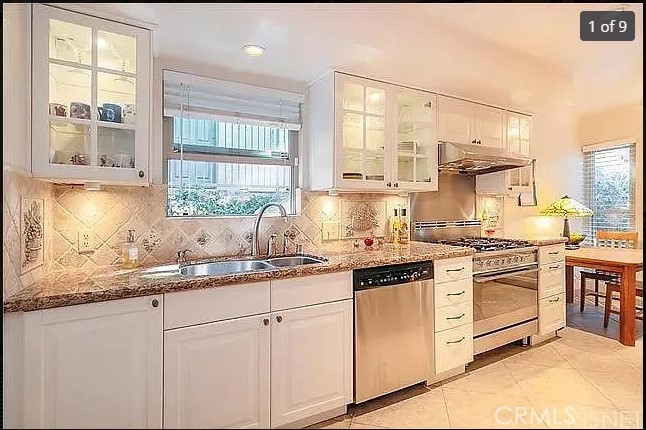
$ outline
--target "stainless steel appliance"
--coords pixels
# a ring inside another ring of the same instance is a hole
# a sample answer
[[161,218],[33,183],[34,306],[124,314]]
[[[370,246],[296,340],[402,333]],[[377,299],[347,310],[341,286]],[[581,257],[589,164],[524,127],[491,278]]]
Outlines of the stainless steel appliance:
[[354,401],[359,403],[397,390],[427,380],[429,361],[432,356],[432,347],[426,332],[428,325],[427,294],[432,293],[433,283],[433,267],[431,261],[426,262],[402,264],[355,270],[353,276],[355,312]]
[[473,259],[474,353],[477,354],[517,340],[525,340],[530,336],[538,332],[538,261],[537,256],[538,248],[525,241],[509,240],[495,238],[465,237],[457,239],[441,239],[436,242],[457,246],[465,246],[477,249]]
[[501,148],[497,148],[473,144],[449,142],[439,142],[439,169],[448,172],[470,175],[486,174],[511,169],[528,166],[532,163],[532,159],[523,156],[523,155],[509,152]]

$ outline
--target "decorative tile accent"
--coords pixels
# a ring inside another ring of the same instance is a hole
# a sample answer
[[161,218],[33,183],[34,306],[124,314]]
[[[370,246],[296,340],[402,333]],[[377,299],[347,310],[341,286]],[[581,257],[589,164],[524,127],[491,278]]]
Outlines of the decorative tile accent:
[[202,227],[194,237],[194,239],[199,246],[203,248],[212,240],[213,240],[213,236],[204,228]]
[[386,215],[386,201],[362,201],[350,200],[342,202],[342,236],[345,238],[362,238],[367,236],[378,235],[380,236],[385,234]]
[[22,197],[21,212],[21,253],[21,274],[24,274],[44,264],[44,249],[45,245],[44,236],[44,198]]

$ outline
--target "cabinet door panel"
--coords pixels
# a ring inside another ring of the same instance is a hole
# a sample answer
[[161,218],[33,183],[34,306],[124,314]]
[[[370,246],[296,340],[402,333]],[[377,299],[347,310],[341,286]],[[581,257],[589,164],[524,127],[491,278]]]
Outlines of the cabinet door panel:
[[504,140],[504,124],[505,112],[504,110],[481,105],[477,105],[476,109],[477,133],[477,140],[480,145],[498,148],[502,148]]
[[438,96],[439,141],[443,141],[461,143],[471,143],[476,139],[475,122],[475,104],[473,103],[445,96]]
[[352,299],[337,302],[272,313],[271,356],[272,393],[271,416],[271,426],[276,427],[343,406],[352,401]]
[[153,300],[162,301],[162,296],[151,296],[25,313],[25,428],[161,428],[162,368],[162,307],[150,305]]
[[269,314],[242,318],[166,331],[164,335],[164,428],[269,428],[269,342],[270,338],[269,327],[264,325],[264,320],[269,320]]

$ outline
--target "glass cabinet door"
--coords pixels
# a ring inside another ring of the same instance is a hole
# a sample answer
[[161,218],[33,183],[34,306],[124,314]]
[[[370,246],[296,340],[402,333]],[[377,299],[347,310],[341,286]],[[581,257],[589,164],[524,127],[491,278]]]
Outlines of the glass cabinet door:
[[396,166],[396,182],[398,187],[405,188],[416,183],[417,188],[427,186],[432,182],[436,183],[437,169],[437,121],[436,112],[437,102],[435,94],[405,90],[399,90],[396,95],[397,129],[397,136],[395,152]]
[[[508,151],[519,154],[529,158],[530,131],[531,123],[531,118],[524,115],[516,114],[508,112],[507,139],[507,143]],[[531,185],[531,166],[509,170],[509,184],[513,187],[527,186]]]
[[[140,181],[147,169],[148,109],[147,99],[149,92],[147,88],[149,64],[145,51],[139,59],[137,51],[143,46],[149,46],[149,34],[144,30],[42,5],[34,5],[34,127],[38,130],[40,112],[47,118],[47,131],[43,137],[35,133],[39,145],[46,145],[46,163],[34,163],[38,176],[64,177],[71,179]],[[37,97],[42,91],[47,97]]]
[[340,159],[343,180],[366,181],[384,181],[386,172],[386,134],[385,126],[386,108],[386,93],[384,89],[372,85],[369,81],[342,76],[339,76],[338,97],[340,97],[341,124],[340,135],[341,144]]

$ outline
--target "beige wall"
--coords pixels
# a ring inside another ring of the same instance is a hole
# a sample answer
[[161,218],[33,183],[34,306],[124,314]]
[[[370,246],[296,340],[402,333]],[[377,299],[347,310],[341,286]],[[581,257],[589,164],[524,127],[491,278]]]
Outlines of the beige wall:
[[577,123],[577,132],[578,144],[582,146],[612,142],[636,142],[636,164],[635,168],[636,174],[636,225],[639,236],[640,247],[643,247],[643,105],[635,103],[621,106],[604,111],[586,114],[579,117]]

